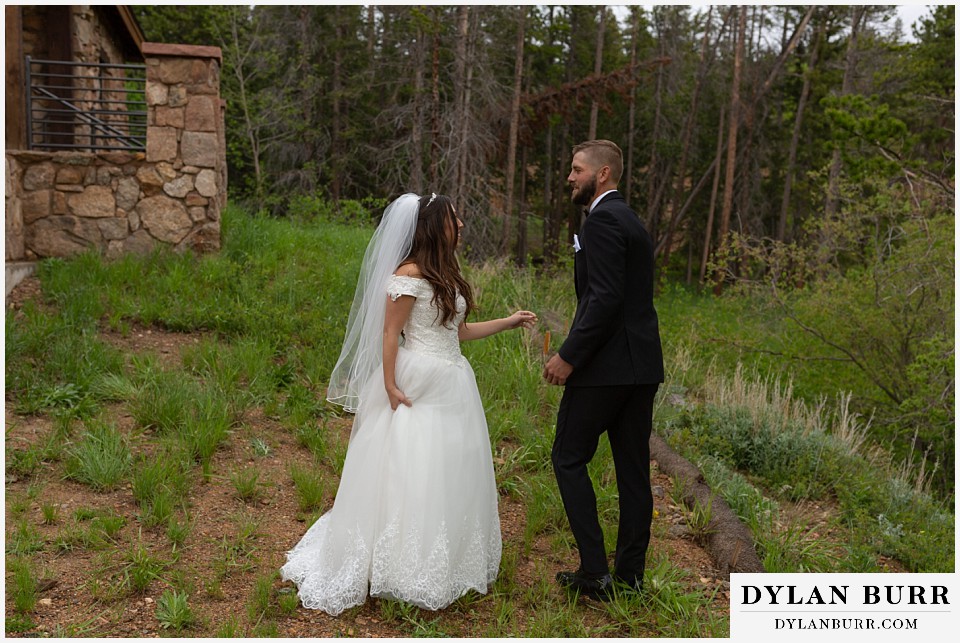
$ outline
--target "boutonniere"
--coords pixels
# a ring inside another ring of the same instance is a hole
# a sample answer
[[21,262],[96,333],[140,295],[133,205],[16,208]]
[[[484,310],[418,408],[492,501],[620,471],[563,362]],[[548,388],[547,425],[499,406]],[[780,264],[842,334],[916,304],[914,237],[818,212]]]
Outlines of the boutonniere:
[[574,234],[574,241],[573,246],[575,253],[580,251],[581,250],[581,246],[579,240],[578,234]]

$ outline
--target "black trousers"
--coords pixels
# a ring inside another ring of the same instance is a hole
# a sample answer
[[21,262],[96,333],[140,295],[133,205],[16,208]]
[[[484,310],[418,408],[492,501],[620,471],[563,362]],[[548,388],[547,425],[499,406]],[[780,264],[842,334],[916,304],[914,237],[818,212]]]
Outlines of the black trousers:
[[606,430],[611,446],[619,495],[620,518],[613,572],[629,582],[643,579],[646,552],[649,545],[653,506],[650,478],[650,461],[649,440],[652,428],[653,403],[659,384],[594,387],[566,387],[558,410],[557,429],[552,452],[552,461],[564,507],[580,553],[582,571],[591,574],[602,574],[608,571],[602,531],[598,520],[595,491],[586,467],[597,450],[600,435]]

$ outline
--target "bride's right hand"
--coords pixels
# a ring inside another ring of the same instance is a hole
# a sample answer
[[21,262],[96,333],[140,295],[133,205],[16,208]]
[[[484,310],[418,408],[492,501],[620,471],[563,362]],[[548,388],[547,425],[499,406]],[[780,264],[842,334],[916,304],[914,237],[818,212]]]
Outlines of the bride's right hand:
[[404,404],[403,405],[411,408],[412,404],[410,401],[400,389],[396,387],[386,388],[392,411],[396,411],[400,404]]

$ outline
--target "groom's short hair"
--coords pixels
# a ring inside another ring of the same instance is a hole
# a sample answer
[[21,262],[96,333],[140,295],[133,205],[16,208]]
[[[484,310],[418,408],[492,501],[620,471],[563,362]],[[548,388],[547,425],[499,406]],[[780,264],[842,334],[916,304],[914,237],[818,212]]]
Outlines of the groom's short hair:
[[599,139],[583,142],[573,147],[572,154],[574,155],[581,151],[586,153],[590,160],[599,167],[608,166],[611,174],[612,183],[617,184],[621,178],[623,170],[622,151],[616,144],[608,140]]

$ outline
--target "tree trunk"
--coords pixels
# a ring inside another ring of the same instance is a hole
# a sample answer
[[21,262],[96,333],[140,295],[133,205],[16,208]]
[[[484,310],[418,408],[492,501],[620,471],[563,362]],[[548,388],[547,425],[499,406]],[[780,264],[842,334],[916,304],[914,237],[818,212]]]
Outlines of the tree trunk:
[[[557,225],[556,211],[554,205],[554,182],[556,178],[559,162],[554,153],[554,142],[555,124],[550,120],[547,130],[545,143],[543,217],[542,242],[545,262],[550,263],[555,259],[556,253],[557,233],[555,229]],[[555,40],[554,17],[555,6],[549,5],[548,10],[547,23],[548,45],[552,46]],[[551,56],[549,62],[554,65],[555,59]]]
[[[758,101],[755,96],[753,101],[748,102],[741,97],[741,124],[738,130],[738,147],[736,165],[739,180],[734,176],[735,203],[730,212],[737,211],[738,232],[743,232],[743,223],[750,220],[750,199],[759,180],[759,168],[755,168],[753,163],[754,121]],[[754,33],[757,27],[758,17],[758,7],[754,4],[751,13],[746,50],[741,61],[741,85],[755,85],[755,81],[751,84],[748,74],[751,70],[756,73],[756,67],[749,64],[754,60]],[[739,270],[739,260],[735,269]],[[763,19],[761,11],[759,19]]]
[[787,229],[789,209],[798,148],[804,111],[809,98],[813,74],[816,67],[820,45],[824,33],[825,21],[817,31],[817,35],[810,52],[808,65],[804,72],[804,78],[800,97],[799,97],[788,156],[783,197],[776,235],[777,240],[783,242],[787,240]]
[[759,36],[762,32],[765,9],[764,5],[754,5],[752,10],[751,27],[751,33],[749,41],[749,49],[746,55],[746,60],[753,60],[759,47],[757,45]]
[[706,270],[708,259],[710,254],[712,230],[714,221],[715,209],[717,199],[721,169],[721,163],[719,162],[723,149],[723,136],[724,110],[721,106],[718,128],[716,155],[717,161],[714,171],[714,175],[707,221],[705,230],[705,234],[703,250],[699,276],[699,282],[703,284],[706,274]]
[[553,169],[554,163],[553,141],[554,125],[550,123],[547,131],[545,145],[546,170],[544,174],[544,189],[543,206],[544,218],[542,232],[542,242],[545,262],[552,262],[555,257],[555,237],[553,233],[553,183],[555,176]]
[[752,532],[743,524],[727,503],[707,486],[699,469],[677,453],[657,433],[650,436],[650,455],[657,463],[659,469],[679,482],[681,488],[675,490],[683,503],[692,511],[697,506],[710,508],[710,520],[704,535],[702,544],[722,573],[762,573],[766,571],[757,553]]
[[414,100],[413,121],[411,125],[411,166],[410,189],[419,194],[423,193],[423,157],[422,153],[423,139],[423,96],[425,47],[423,41],[423,29],[418,25],[416,32],[416,51],[414,65]]
[[754,93],[751,100],[745,104],[741,136],[742,145],[739,154],[738,165],[742,168],[741,173],[742,180],[740,187],[738,211],[743,219],[747,219],[750,212],[750,197],[757,192],[760,179],[759,169],[755,167],[752,161],[754,138],[754,127],[757,122],[764,123],[768,117],[765,109],[758,119],[757,112],[760,105],[768,106],[763,100],[779,77],[788,59],[800,41],[816,10],[816,6],[810,6],[794,31],[792,36],[781,51],[762,85]]
[[[741,70],[743,61],[747,11],[746,6],[739,6],[739,24],[736,40],[732,88],[731,92],[729,125],[723,198],[720,225],[718,236],[718,245],[721,249],[726,242],[732,210],[736,169],[737,136],[738,132],[740,112],[740,92]],[[717,295],[722,290],[719,282],[716,288]]]
[[[606,22],[606,9],[604,5],[598,6],[598,18],[595,55],[594,72],[594,76],[599,76],[602,71],[604,37]],[[599,104],[598,100],[594,99],[591,104],[588,139],[592,140],[596,139]]]
[[[652,239],[656,241],[659,235],[658,226],[659,221],[658,212],[658,200],[657,195],[660,189],[658,185],[658,168],[659,164],[658,145],[662,120],[662,99],[664,80],[664,65],[659,65],[657,73],[657,79],[654,100],[655,109],[653,126],[650,138],[650,157],[647,170],[647,213],[648,231]],[[659,46],[659,54],[662,59],[666,57],[662,22],[664,7],[654,7],[653,12]]]
[[440,70],[439,66],[440,52],[440,23],[439,18],[435,13],[433,27],[432,69],[431,116],[431,140],[430,163],[430,184],[433,191],[440,190],[439,181],[439,163],[442,153],[442,148],[440,138]]
[[[517,242],[518,248],[518,263],[521,267],[527,264],[527,257],[530,251],[529,244],[528,219],[529,209],[528,188],[529,184],[528,169],[529,145],[522,145],[519,169],[520,184],[519,191],[519,198],[517,210],[518,222],[518,238]],[[532,73],[533,56],[525,56],[525,62],[526,68],[523,73],[524,83],[523,92],[528,95],[531,90],[533,71]]]
[[[575,232],[579,229],[580,219],[580,209],[571,207],[568,200],[559,198],[564,191],[571,161],[570,155],[570,127],[568,122],[564,120],[562,129],[560,146],[561,154],[558,160],[560,164],[560,170],[557,175],[558,184],[557,199],[558,224],[557,239],[559,240],[559,224],[563,212],[567,211],[567,243],[572,245]],[[571,15],[570,31],[566,45],[568,54],[565,67],[566,83],[573,82],[576,64],[574,34],[578,34],[580,29],[578,13],[569,8]]]
[[505,205],[503,215],[503,226],[501,242],[501,252],[506,252],[509,244],[510,236],[510,224],[513,214],[514,186],[515,182],[517,143],[519,128],[519,121],[520,101],[522,90],[525,28],[526,6],[518,7],[517,36],[515,43],[515,61],[513,94],[510,115],[510,123],[507,158]]
[[477,31],[479,19],[477,11],[473,11],[470,17],[469,26],[469,36],[467,42],[467,56],[464,101],[464,116],[461,137],[461,156],[460,161],[463,190],[461,198],[466,206],[471,178],[469,171],[470,150],[469,145],[471,133],[473,80],[476,67],[474,59],[477,42]]
[[[845,60],[844,74],[842,83],[841,96],[846,96],[853,92],[853,79],[857,64],[858,37],[863,17],[866,11],[866,6],[856,5],[851,8],[851,32],[849,37]],[[839,180],[842,169],[842,157],[839,145],[833,152],[829,171],[827,197],[824,214],[828,219],[836,216],[839,206]]]
[[752,119],[756,106],[771,88],[773,84],[778,78],[785,63],[796,47],[817,9],[816,5],[810,6],[798,25],[790,39],[779,55],[767,77],[759,90],[755,92],[750,104],[750,108],[748,112],[748,118]]
[[456,176],[453,194],[454,204],[458,212],[464,212],[467,156],[466,122],[468,106],[466,102],[468,90],[467,71],[468,62],[467,57],[467,43],[469,35],[469,5],[459,5],[457,12],[457,31],[458,35],[455,51],[456,115],[455,131],[456,135]]
[[[720,156],[714,158],[690,193],[674,218],[675,223],[678,224],[683,220],[691,207],[695,198],[706,184],[707,180],[719,165],[721,161]],[[654,252],[655,256],[663,254],[666,246],[669,242],[669,237],[665,236],[656,241]]]
[[526,201],[527,181],[527,174],[526,169],[527,165],[528,147],[524,146],[521,151],[520,176],[520,186],[519,190],[517,244],[516,257],[518,266],[525,266],[528,252],[527,213],[525,206]]
[[261,157],[262,153],[258,126],[255,123],[250,107],[250,101],[247,95],[247,76],[245,72],[245,63],[251,52],[252,44],[245,52],[241,52],[241,43],[238,20],[246,20],[247,16],[239,16],[237,9],[231,8],[230,13],[230,36],[232,41],[228,43],[221,41],[221,48],[225,59],[229,61],[237,81],[239,109],[242,114],[244,131],[250,146],[250,154],[254,172],[254,197],[258,210],[264,207],[265,195],[265,189]]
[[699,67],[688,113],[684,123],[681,138],[681,152],[675,188],[671,205],[669,209],[670,215],[666,230],[662,264],[664,268],[668,267],[671,250],[672,236],[679,219],[686,178],[687,162],[691,140],[695,125],[699,96],[707,74],[707,54],[712,14],[712,7],[710,7],[706,21],[706,25],[701,45]]
[[635,127],[636,119],[636,78],[637,48],[639,36],[639,27],[640,9],[635,6],[632,10],[632,27],[630,63],[631,67],[631,79],[634,83],[631,87],[630,92],[628,118],[627,157],[626,161],[625,176],[623,181],[624,195],[627,202],[631,204],[633,176]]
[[338,210],[341,190],[341,178],[340,174],[341,162],[341,147],[340,134],[342,130],[341,115],[341,99],[343,82],[342,77],[342,26],[341,10],[339,5],[334,5],[333,18],[335,25],[335,37],[332,82],[331,152],[330,167],[331,174],[330,192],[334,207]]
[[570,151],[572,147],[570,141],[571,137],[569,124],[565,122],[561,128],[560,151],[558,160],[559,170],[556,175],[557,187],[555,194],[556,219],[557,230],[554,236],[559,247],[561,234],[560,229],[564,211],[567,213],[567,243],[573,245],[573,236],[579,227],[580,216],[579,209],[571,206],[566,189],[567,185],[566,178],[569,174],[571,158]]
[[367,54],[372,64],[374,53],[374,46],[376,38],[376,20],[375,15],[376,5],[368,5],[367,8],[368,35],[367,42]]

